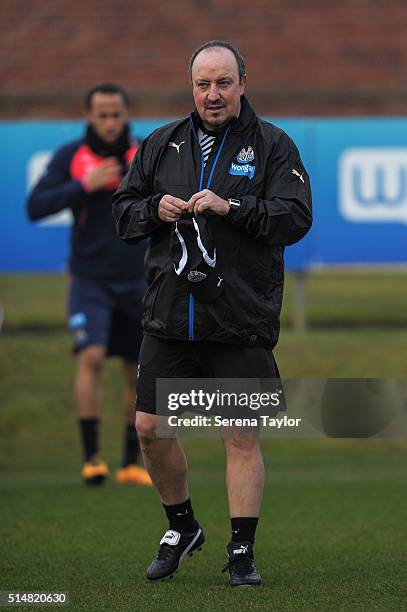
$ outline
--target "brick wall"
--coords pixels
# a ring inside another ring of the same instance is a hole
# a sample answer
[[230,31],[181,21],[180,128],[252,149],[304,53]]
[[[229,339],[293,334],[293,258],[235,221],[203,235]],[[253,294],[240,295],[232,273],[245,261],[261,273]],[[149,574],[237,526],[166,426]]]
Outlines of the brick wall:
[[405,114],[407,110],[407,2],[403,0],[249,0],[137,0],[0,0],[0,68],[2,88],[0,117],[29,117],[74,116],[80,114],[83,94],[92,85],[101,81],[115,81],[126,87],[132,93],[134,114],[140,116],[180,115],[191,108],[191,97],[187,77],[187,61],[194,48],[210,38],[223,38],[237,45],[246,58],[248,78],[248,95],[259,112],[275,115]]

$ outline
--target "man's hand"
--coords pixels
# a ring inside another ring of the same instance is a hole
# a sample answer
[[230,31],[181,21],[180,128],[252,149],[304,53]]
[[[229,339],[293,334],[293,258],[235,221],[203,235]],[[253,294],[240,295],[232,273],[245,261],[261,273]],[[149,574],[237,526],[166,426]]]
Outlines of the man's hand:
[[163,221],[168,222],[173,222],[178,221],[183,213],[187,211],[187,203],[184,201],[168,194],[165,194],[161,199],[159,204],[158,213],[159,218]]
[[109,157],[102,162],[88,173],[85,178],[85,184],[87,191],[92,192],[111,184],[111,183],[120,179],[121,173],[121,167],[116,157]]
[[188,211],[196,215],[202,214],[205,210],[209,210],[216,214],[223,216],[228,213],[230,207],[228,202],[221,198],[211,191],[207,189],[205,189],[193,195],[188,202]]

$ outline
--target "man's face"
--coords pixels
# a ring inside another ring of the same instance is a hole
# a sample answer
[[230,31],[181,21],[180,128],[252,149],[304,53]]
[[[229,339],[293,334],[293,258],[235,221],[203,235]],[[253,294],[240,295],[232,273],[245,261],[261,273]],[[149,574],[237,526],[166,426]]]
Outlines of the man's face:
[[91,108],[86,114],[87,119],[99,137],[105,142],[110,144],[116,141],[121,134],[128,120],[128,110],[121,94],[108,94],[97,92],[92,96],[91,103]]
[[196,108],[205,128],[209,130],[215,130],[225,124],[233,117],[240,114],[240,97],[244,92],[245,78],[240,81],[237,62],[232,52],[228,49],[220,47],[213,47],[203,51],[196,57],[192,67],[192,78],[193,94]]

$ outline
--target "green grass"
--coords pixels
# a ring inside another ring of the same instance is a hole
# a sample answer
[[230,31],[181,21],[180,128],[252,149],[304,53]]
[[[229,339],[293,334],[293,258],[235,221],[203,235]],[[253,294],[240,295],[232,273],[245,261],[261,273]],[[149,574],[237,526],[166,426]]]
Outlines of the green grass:
[[[256,543],[256,558],[265,583],[256,590],[231,590],[221,572],[229,533],[224,484],[224,452],[218,439],[184,439],[190,467],[191,494],[196,511],[206,530],[208,540],[203,552],[188,559],[179,575],[170,583],[148,584],[143,575],[165,527],[162,510],[154,490],[120,487],[111,482],[102,489],[88,490],[79,483],[80,453],[73,404],[71,382],[75,366],[64,321],[66,284],[64,277],[46,276],[0,277],[0,300],[6,311],[5,327],[0,339],[0,590],[66,590],[70,592],[72,610],[236,610],[299,610],[382,611],[405,610],[407,577],[405,557],[406,509],[406,440],[263,440],[267,477],[263,507]],[[290,280],[283,312],[284,325],[276,355],[284,376],[350,376],[407,377],[406,341],[407,291],[404,275],[396,273],[346,274],[342,273],[312,275],[308,288],[310,329],[301,335],[290,330]],[[119,465],[121,448],[120,363],[112,359],[104,374],[103,450],[113,471]]]
[[[404,327],[407,319],[407,270],[402,269],[389,271],[373,270],[369,272],[345,271],[341,269],[327,272],[316,272],[307,276],[307,302],[308,318],[311,328],[359,327],[382,328]],[[41,274],[43,275],[0,275],[0,300],[6,311],[6,325],[8,329],[55,327],[64,325],[65,309],[65,298],[67,291],[67,280],[65,275]],[[282,325],[288,324],[292,317],[292,297],[294,286],[293,277],[287,274],[282,315]]]
[[257,537],[256,554],[265,584],[254,592],[229,590],[220,569],[225,560],[224,546],[228,539],[228,524],[223,481],[223,453],[218,440],[207,441],[201,446],[188,439],[185,444],[190,461],[192,497],[200,519],[206,528],[208,541],[204,551],[186,562],[181,573],[171,583],[147,584],[144,578],[146,564],[151,558],[164,526],[162,511],[153,490],[120,488],[113,484],[97,490],[83,489],[74,469],[56,469],[52,461],[39,470],[28,465],[25,471],[16,470],[3,478],[1,536],[3,547],[1,589],[68,590],[74,610],[164,610],[176,608],[186,610],[198,605],[203,610],[233,610],[237,604],[243,610],[402,610],[405,593],[405,542],[401,535],[406,528],[405,503],[405,445],[374,440],[355,443],[351,441],[264,441],[268,473],[262,515]]

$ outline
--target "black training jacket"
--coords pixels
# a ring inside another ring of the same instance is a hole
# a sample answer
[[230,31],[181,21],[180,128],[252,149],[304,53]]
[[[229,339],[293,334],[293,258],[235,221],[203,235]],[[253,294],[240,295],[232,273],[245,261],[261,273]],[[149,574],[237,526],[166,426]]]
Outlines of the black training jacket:
[[[231,120],[226,136],[203,168],[202,154],[197,137],[198,121],[197,113],[158,129],[144,141],[127,174],[113,197],[113,213],[119,237],[129,243],[135,243],[149,235],[150,239],[145,261],[148,288],[144,300],[143,328],[147,334],[163,338],[187,340],[205,340],[273,348],[278,340],[284,277],[283,248],[300,240],[310,229],[312,221],[310,182],[295,144],[282,130],[256,116],[243,95],[240,116]],[[216,250],[217,266],[224,282],[223,291],[213,302],[205,303],[194,298],[185,276],[177,276],[173,245],[176,229],[192,227],[193,219],[187,218],[177,223],[162,222],[158,216],[159,201],[165,193],[187,200],[202,188],[208,188],[224,199],[233,198],[241,200],[240,210],[232,210],[225,216],[203,213],[200,225],[205,222]]]

